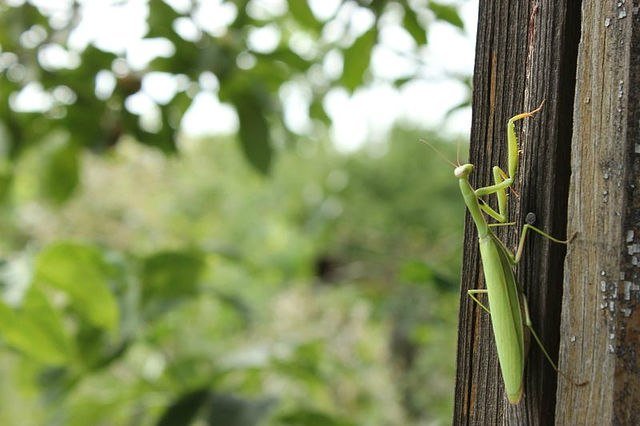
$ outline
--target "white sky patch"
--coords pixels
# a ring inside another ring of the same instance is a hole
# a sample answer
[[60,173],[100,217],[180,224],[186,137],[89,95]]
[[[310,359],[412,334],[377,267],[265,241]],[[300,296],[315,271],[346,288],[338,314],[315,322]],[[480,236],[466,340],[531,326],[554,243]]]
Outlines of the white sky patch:
[[[403,101],[396,90],[390,85],[385,84],[373,87],[366,91],[356,92],[354,98],[355,107],[367,111],[367,119],[370,130],[371,137],[375,139],[377,135],[381,135],[389,131],[396,121],[396,117],[387,113],[388,109],[396,110],[402,108]],[[379,99],[386,99],[380,103]]]
[[303,58],[309,60],[313,60],[318,54],[318,48],[315,40],[308,34],[300,32],[298,32],[291,35],[288,41],[288,44],[292,51]]
[[146,112],[152,109],[155,105],[154,101],[150,96],[143,92],[138,92],[126,98],[125,103],[126,109],[132,113],[139,115],[142,115]]
[[198,6],[193,16],[195,23],[202,29],[215,37],[225,35],[228,25],[234,21],[237,15],[237,7],[231,2],[223,2],[220,0],[209,0],[199,2]]
[[348,21],[349,34],[356,38],[358,37],[370,29],[371,29],[375,22],[375,16],[372,11],[366,8],[362,7],[357,7],[352,3],[348,4],[354,8],[348,15],[349,23]]
[[376,76],[388,80],[410,77],[416,71],[415,61],[408,57],[402,55],[397,50],[391,49],[386,45],[378,45],[373,48],[371,59],[371,66]]
[[163,125],[168,125],[168,123],[162,123],[161,118],[161,113],[159,108],[152,98],[144,92],[139,92],[128,97],[125,101],[125,106],[127,110],[139,116],[140,125],[144,130],[155,133],[161,129]]
[[338,79],[341,75],[343,68],[343,57],[338,49],[331,49],[324,57],[322,63],[322,69],[324,76],[331,80]]
[[246,9],[249,16],[257,20],[268,20],[283,15],[287,10],[287,6],[285,0],[251,0],[248,4]]
[[277,25],[272,24],[261,27],[251,28],[248,33],[247,46],[255,52],[266,54],[273,52],[277,47],[281,38],[281,32]]
[[204,136],[214,134],[224,134],[222,135],[234,134],[238,128],[238,119],[234,109],[229,105],[221,103],[215,94],[208,92],[201,92],[195,96],[192,104],[184,115],[182,123],[183,127],[188,134],[192,136]]
[[342,1],[343,0],[309,0],[309,5],[312,11],[316,17],[322,21],[325,21],[333,16],[336,12]]
[[343,89],[334,89],[326,97],[324,106],[328,111],[332,121],[332,135],[338,149],[345,152],[355,151],[368,141],[380,141],[392,128],[398,117],[397,113],[388,114],[392,111],[400,111],[403,100],[398,91],[388,85],[378,85],[358,90],[351,96]]
[[[466,94],[465,89],[461,84],[453,80],[445,79],[438,81],[426,80],[412,81],[404,85],[400,91],[400,95],[403,101],[398,115],[413,123],[428,127],[434,127],[441,124],[446,112],[453,107],[462,102]],[[458,132],[464,133],[464,128],[455,127],[448,130],[454,130]],[[460,126],[459,122],[456,126]]]
[[10,96],[10,105],[13,110],[20,112],[46,112],[53,104],[51,96],[45,91],[40,83],[36,82],[30,82],[21,91],[14,93]]
[[215,74],[209,71],[204,71],[206,72],[201,73],[198,79],[199,86],[206,91],[213,91],[217,92],[219,89],[219,81]]
[[146,17],[148,13],[147,2],[143,0],[131,0],[124,2],[115,2],[108,0],[96,0],[92,1],[85,1],[81,6],[81,19],[78,25],[72,32],[69,38],[69,45],[76,50],[83,50],[90,42],[100,49],[116,53],[124,53],[128,47],[142,38],[147,31]]
[[398,25],[393,25],[389,24],[382,28],[379,33],[379,40],[383,45],[392,47],[396,51],[408,51],[416,47],[415,41],[408,32]]
[[54,43],[50,43],[40,47],[38,51],[38,61],[43,68],[47,70],[58,70],[66,68],[71,69],[78,67],[80,64],[80,59],[78,54],[67,50],[59,44]]
[[142,81],[142,90],[155,102],[159,104],[166,104],[171,101],[178,91],[178,81],[177,77],[169,73],[159,72],[152,72],[145,75]]
[[290,131],[300,134],[308,134],[312,129],[312,124],[308,114],[309,106],[311,101],[312,95],[307,85],[303,85],[293,81],[284,84],[280,89],[280,97],[284,111],[284,118],[285,124]]
[[137,70],[143,69],[148,65],[150,61],[157,57],[170,57],[175,53],[175,48],[170,41],[162,38],[148,38],[133,42],[128,46],[126,55],[128,63],[130,64],[132,69]]
[[337,88],[330,91],[324,99],[324,106],[332,120],[331,135],[338,148],[343,151],[350,151],[359,148],[367,138],[369,130],[367,126],[365,111],[354,109],[349,96],[345,90]]
[[[439,22],[435,22],[430,25],[430,41],[426,47],[424,58],[429,65],[442,72],[461,73],[471,73],[474,65],[475,49],[471,35],[467,35],[451,25]],[[475,26],[472,30],[468,27],[467,31],[475,31]]]
[[95,93],[98,99],[105,100],[109,98],[112,94],[116,86],[116,79],[114,75],[111,71],[103,70],[96,73],[95,84]]
[[445,134],[449,135],[462,136],[468,138],[470,131],[470,127],[472,116],[472,112],[471,108],[466,108],[457,110],[450,115],[447,120],[446,125],[444,128]]
[[184,17],[182,17],[175,20],[173,24],[172,28],[179,36],[188,41],[195,42],[201,38],[202,34],[200,30],[192,19]]

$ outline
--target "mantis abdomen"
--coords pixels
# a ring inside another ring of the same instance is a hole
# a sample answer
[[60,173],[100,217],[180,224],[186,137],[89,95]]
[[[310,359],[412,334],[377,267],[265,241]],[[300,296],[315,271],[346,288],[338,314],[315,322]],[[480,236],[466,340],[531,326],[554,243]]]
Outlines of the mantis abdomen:
[[[480,239],[479,244],[490,308],[492,324],[498,356],[507,396],[510,403],[517,404],[522,397],[523,387],[524,360],[526,355],[525,340],[520,298],[519,293],[511,265],[504,251],[502,245],[492,233],[484,238]],[[502,268],[487,267],[501,263]]]

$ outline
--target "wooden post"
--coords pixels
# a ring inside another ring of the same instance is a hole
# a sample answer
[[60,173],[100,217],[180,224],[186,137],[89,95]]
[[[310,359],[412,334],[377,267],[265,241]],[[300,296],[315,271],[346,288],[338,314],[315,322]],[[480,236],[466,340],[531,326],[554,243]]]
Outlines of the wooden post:
[[582,35],[579,49],[577,79],[578,85],[575,100],[571,166],[572,174],[569,198],[569,231],[578,231],[578,236],[569,249],[565,265],[564,297],[562,311],[560,367],[572,376],[589,381],[586,386],[576,387],[563,380],[559,380],[555,422],[564,425],[591,424],[640,425],[640,67],[640,1],[608,1],[584,1],[582,12]]
[[[580,27],[580,3],[572,0],[480,0],[475,70],[470,160],[477,167],[471,180],[475,187],[490,184],[491,166],[500,165],[506,169],[506,125],[508,118],[518,113],[535,108],[545,99],[545,105],[541,112],[518,127],[522,152],[520,169],[514,189],[518,195],[510,197],[511,217],[518,225],[509,229],[498,229],[498,235],[513,249],[526,216],[535,217],[535,225],[556,236],[565,237],[566,231],[570,155],[577,49]],[[533,343],[528,354],[523,401],[517,406],[511,406],[506,399],[488,315],[468,299],[466,293],[469,288],[484,288],[475,230],[468,216],[465,225],[465,260],[463,268],[459,325],[456,393],[454,424],[552,424],[554,419],[557,375],[544,359],[539,349]],[[558,354],[564,247],[531,234],[517,272],[517,279],[528,296],[533,323],[553,357]]]

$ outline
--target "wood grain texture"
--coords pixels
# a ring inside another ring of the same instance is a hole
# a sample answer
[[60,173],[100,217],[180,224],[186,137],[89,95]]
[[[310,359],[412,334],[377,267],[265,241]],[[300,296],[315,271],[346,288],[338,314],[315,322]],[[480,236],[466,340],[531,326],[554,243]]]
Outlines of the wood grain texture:
[[572,173],[569,200],[569,230],[579,233],[566,258],[561,333],[560,367],[574,376],[591,381],[586,386],[576,387],[561,380],[558,385],[557,423],[562,425],[591,424],[640,425],[640,275],[640,96],[640,5],[638,1],[608,1],[584,2],[582,36],[579,49],[572,158]]
[[[580,24],[579,2],[565,1],[480,0],[474,83],[470,160],[476,167],[470,182],[476,187],[490,184],[491,166],[498,165],[506,168],[506,124],[509,117],[534,108],[544,99],[546,104],[541,112],[518,127],[521,149],[521,165],[514,189],[519,195],[510,197],[511,219],[517,221],[517,226],[497,230],[500,238],[514,248],[526,214],[534,212],[537,226],[556,236],[564,237],[566,227],[575,68]],[[538,348],[532,345],[525,370],[525,397],[518,406],[510,406],[505,397],[489,317],[466,296],[467,289],[485,287],[481,271],[476,232],[468,215],[465,224],[465,242],[459,323],[456,393],[453,424],[549,424],[553,422],[555,409],[556,374],[544,359]],[[551,353],[557,355],[562,294],[562,271],[565,248],[532,235],[528,240],[522,260],[517,269],[517,278],[528,296],[533,323]]]

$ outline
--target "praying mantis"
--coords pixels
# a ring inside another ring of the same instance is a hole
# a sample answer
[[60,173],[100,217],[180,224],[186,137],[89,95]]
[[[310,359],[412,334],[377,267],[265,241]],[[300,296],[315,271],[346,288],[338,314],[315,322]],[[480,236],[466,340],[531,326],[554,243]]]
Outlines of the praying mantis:
[[[519,162],[519,151],[514,122],[533,116],[542,109],[543,104],[534,110],[516,115],[507,121],[508,172],[506,173],[498,166],[493,167],[494,185],[474,189],[467,179],[475,167],[471,164],[458,165],[454,170],[464,201],[477,230],[483,271],[487,289],[476,289],[468,290],[468,295],[483,309],[490,314],[501,371],[508,401],[512,404],[517,404],[522,400],[524,367],[528,346],[528,331],[532,335],[544,354],[555,370],[562,374],[553,361],[532,326],[526,296],[515,280],[513,268],[521,258],[527,233],[530,229],[556,243],[568,244],[571,240],[560,240],[529,224],[524,224],[516,252],[512,253],[498,237],[492,232],[491,228],[497,226],[515,225],[515,222],[508,222],[507,190],[513,185]],[[481,197],[495,193],[498,204],[498,212],[489,206]],[[475,295],[487,293],[489,305],[485,306]],[[489,224],[485,215],[497,221]]]

